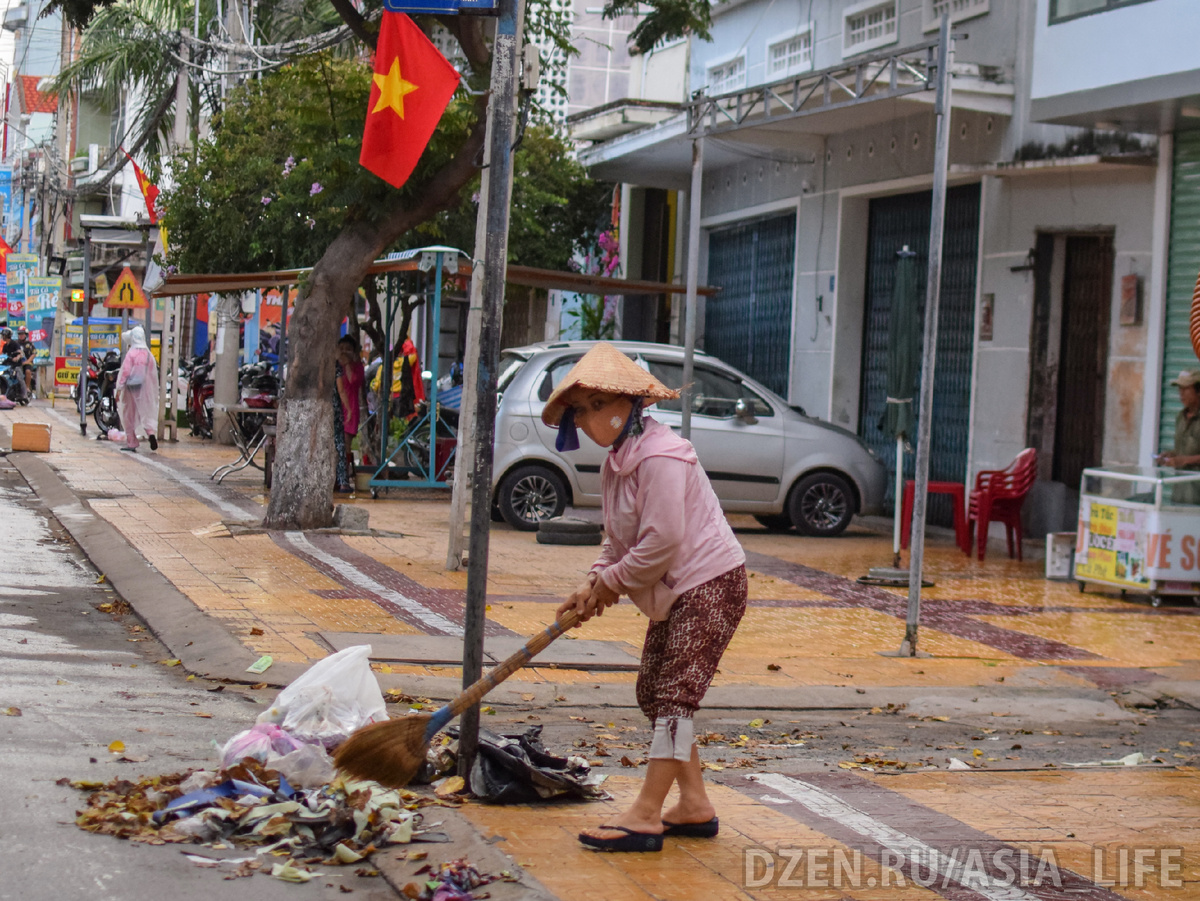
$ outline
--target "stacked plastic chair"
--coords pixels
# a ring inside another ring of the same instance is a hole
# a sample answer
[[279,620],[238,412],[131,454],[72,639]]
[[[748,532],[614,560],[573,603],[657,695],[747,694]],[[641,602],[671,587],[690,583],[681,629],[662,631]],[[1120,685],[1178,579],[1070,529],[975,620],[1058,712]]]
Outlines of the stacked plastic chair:
[[1037,476],[1037,454],[1035,449],[1026,447],[1005,470],[979,471],[969,500],[967,553],[978,527],[977,551],[981,562],[985,557],[990,522],[1001,522],[1005,524],[1009,558],[1014,557],[1014,533],[1017,560],[1023,560],[1021,546],[1023,535],[1021,520],[1021,508]]

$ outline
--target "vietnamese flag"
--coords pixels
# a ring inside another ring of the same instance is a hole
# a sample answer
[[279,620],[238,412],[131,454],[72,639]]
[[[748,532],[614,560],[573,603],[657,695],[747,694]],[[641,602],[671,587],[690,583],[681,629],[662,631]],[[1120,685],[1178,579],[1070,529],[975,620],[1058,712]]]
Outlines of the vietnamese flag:
[[0,236],[0,273],[6,273],[7,256],[14,251],[11,246]]
[[121,148],[135,171],[135,176],[147,207],[150,224],[155,225],[158,220],[155,204],[160,190],[149,179],[129,154]]
[[359,163],[398,189],[409,178],[459,83],[459,74],[407,15],[383,11],[373,67],[374,72]]

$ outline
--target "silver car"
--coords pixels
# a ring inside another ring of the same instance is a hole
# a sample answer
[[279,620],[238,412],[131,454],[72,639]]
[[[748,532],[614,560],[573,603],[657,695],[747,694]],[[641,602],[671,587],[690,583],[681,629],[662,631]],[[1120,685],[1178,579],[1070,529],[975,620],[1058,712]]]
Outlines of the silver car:
[[[882,507],[887,470],[855,434],[809,416],[737,370],[699,350],[695,353],[692,399],[691,440],[725,512],[750,513],[771,530],[796,529],[805,535],[834,536],[845,530],[855,513],[875,513]],[[567,505],[596,507],[601,504],[600,472],[607,450],[582,437],[580,449],[562,454],[555,449],[556,430],[543,425],[540,415],[552,390],[595,342],[568,341],[543,343],[502,351],[498,383],[500,394],[495,435],[493,516],[520,530],[536,530],[539,521],[561,515]],[[684,352],[680,346],[620,341],[612,343],[668,386],[678,389],[682,383]],[[660,402],[649,409],[650,415],[677,431],[681,428],[681,401]]]

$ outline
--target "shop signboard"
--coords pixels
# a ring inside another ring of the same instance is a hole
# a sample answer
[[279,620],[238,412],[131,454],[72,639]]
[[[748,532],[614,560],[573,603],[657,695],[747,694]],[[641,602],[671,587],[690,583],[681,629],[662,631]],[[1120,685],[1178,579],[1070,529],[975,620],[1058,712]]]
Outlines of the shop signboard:
[[35,362],[42,367],[51,363],[51,347],[58,304],[62,286],[62,279],[59,275],[52,277],[30,277],[26,279],[26,321],[30,339],[34,344],[36,351]]
[[1199,582],[1200,575],[1200,509],[1157,509],[1151,506],[1118,501],[1108,502],[1084,496],[1081,500],[1075,563],[1075,578],[1145,589],[1153,582]]
[[[89,345],[91,352],[102,355],[110,349],[120,349],[121,322],[118,318],[93,318],[89,320]],[[82,319],[76,319],[66,327],[65,355],[77,359],[82,358]]]
[[68,388],[77,385],[81,366],[79,357],[71,358],[63,356],[54,357],[54,383],[56,388]]
[[26,280],[30,277],[35,277],[39,266],[39,257],[35,254],[27,254],[9,253],[6,261],[8,301],[7,321],[9,327],[15,329],[25,325],[26,307]]

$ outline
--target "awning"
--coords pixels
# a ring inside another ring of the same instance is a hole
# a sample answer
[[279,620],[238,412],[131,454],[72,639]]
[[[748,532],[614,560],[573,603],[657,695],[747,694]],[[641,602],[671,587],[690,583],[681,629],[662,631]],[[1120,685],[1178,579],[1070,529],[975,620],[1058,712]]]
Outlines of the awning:
[[[541,269],[510,264],[507,268],[507,284],[586,294],[634,296],[639,295],[685,294],[687,288],[682,284],[617,278]],[[311,272],[311,268],[249,273],[203,274],[174,274],[169,276],[158,289],[153,292],[154,296],[176,296],[206,293],[232,293],[294,285]],[[420,267],[417,258],[378,260],[368,268],[368,274],[415,271]],[[471,277],[471,267],[468,263],[459,261],[458,276]],[[698,293],[703,296],[713,296],[720,289],[700,286]]]

